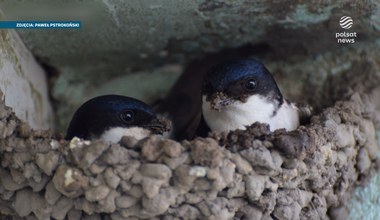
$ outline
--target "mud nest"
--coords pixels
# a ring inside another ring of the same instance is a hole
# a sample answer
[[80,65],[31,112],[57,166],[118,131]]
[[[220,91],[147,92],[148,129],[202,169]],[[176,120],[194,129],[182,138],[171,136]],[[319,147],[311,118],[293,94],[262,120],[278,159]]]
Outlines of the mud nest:
[[48,131],[34,131],[26,124],[17,119],[11,109],[0,103],[0,216],[4,218],[51,219],[141,219],[145,218],[158,219],[320,219],[343,217],[341,209],[354,186],[364,177],[369,175],[374,168],[378,149],[375,137],[375,129],[370,117],[371,113],[360,95],[356,93],[347,101],[341,101],[312,118],[309,125],[300,127],[294,132],[279,131],[271,133],[265,124],[254,124],[245,131],[238,130],[227,134],[211,134],[209,138],[179,142],[154,136],[139,141],[124,137],[119,144],[109,144],[102,141],[89,142],[74,138],[69,142],[54,138]]

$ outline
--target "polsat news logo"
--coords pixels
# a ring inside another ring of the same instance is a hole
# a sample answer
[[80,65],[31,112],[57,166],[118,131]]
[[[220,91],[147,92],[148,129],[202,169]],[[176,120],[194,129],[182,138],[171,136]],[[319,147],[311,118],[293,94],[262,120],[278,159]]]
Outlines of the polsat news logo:
[[[357,33],[355,32],[349,32],[343,31],[345,32],[337,32],[336,35],[337,43],[355,43],[355,38],[357,37]],[[350,29],[353,25],[354,24],[354,20],[351,17],[347,16],[342,16],[339,21],[339,24],[342,29],[346,29],[346,30]]]
[[340,26],[345,29],[350,29],[352,27],[353,23],[353,19],[351,17],[347,16],[342,16],[339,22]]

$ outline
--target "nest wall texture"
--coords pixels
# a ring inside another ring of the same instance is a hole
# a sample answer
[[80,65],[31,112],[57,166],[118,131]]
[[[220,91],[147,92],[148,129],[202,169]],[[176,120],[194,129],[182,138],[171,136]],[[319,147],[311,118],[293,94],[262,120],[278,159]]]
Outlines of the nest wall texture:
[[290,132],[279,131],[271,133],[264,124],[254,124],[245,131],[238,130],[227,134],[213,134],[208,138],[185,141],[181,143],[155,136],[139,141],[126,137],[118,144],[110,144],[100,141],[91,142],[74,139],[70,142],[53,139],[49,132],[31,130],[28,125],[17,119],[11,109],[0,103],[0,213],[4,217],[35,219],[65,219],[138,219],[143,218],[168,219],[312,219],[345,218],[341,208],[353,188],[359,180],[371,173],[375,165],[378,150],[375,134],[375,128],[370,117],[374,111],[366,101],[369,97],[356,93],[347,101],[339,101],[333,107],[325,109],[321,114],[312,117],[310,125],[299,127],[296,131]]

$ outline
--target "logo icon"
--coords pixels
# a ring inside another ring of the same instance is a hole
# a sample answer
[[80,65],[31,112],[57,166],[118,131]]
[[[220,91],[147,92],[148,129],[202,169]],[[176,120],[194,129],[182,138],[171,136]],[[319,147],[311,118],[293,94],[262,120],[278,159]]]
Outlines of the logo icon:
[[352,27],[353,23],[353,19],[351,17],[347,16],[343,16],[340,18],[340,22],[339,22],[341,27],[345,29],[348,29]]

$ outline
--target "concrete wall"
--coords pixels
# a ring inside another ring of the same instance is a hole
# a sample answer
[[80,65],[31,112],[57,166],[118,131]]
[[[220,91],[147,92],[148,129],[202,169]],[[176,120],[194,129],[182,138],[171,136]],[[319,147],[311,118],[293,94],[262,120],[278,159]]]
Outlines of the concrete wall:
[[45,72],[37,62],[34,57],[21,40],[15,30],[0,30],[0,90],[2,93],[1,99],[5,99],[6,105],[12,107],[19,118],[29,123],[32,128],[41,129],[53,128],[53,117],[52,108],[49,99],[47,82]]

